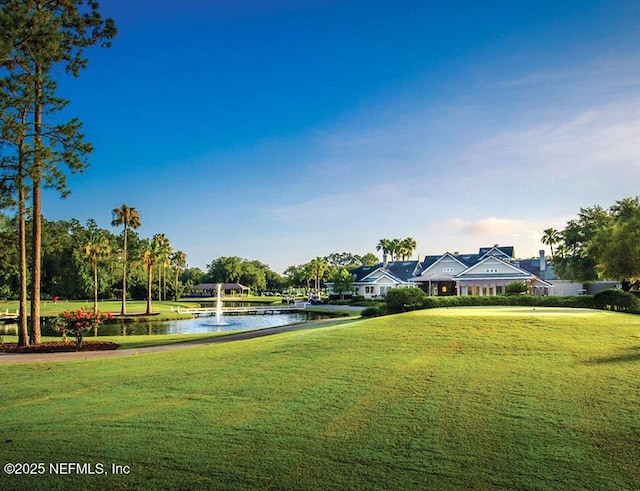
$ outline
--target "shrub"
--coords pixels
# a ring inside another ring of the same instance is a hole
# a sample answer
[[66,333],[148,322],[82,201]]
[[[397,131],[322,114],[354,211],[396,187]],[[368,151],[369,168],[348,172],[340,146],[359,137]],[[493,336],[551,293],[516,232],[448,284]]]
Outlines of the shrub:
[[0,299],[3,300],[7,300],[11,297],[13,292],[12,292],[11,288],[7,285],[0,285]]
[[409,288],[396,288],[389,291],[386,296],[385,299],[388,310],[391,313],[398,313],[423,308],[424,300],[429,297],[420,288],[411,287]]
[[97,334],[98,329],[104,320],[113,319],[112,314],[98,312],[92,309],[87,310],[83,307],[76,310],[63,311],[56,320],[55,324],[55,328],[65,339],[68,334],[74,336],[76,340],[76,348],[79,352],[82,348],[84,335],[92,330]]
[[505,287],[505,294],[510,295],[517,295],[526,293],[529,291],[529,287],[523,282],[509,282]]
[[[383,308],[384,304],[378,307],[373,306],[363,311],[362,316],[370,317],[403,312],[411,310],[468,306],[528,306],[578,308],[595,308],[594,297],[589,295],[571,296],[539,296],[522,294],[514,295],[480,296],[428,296],[417,288],[392,289],[385,298],[387,309]],[[629,310],[640,309],[640,300],[631,295],[637,303],[631,303]],[[623,310],[621,307],[615,310]]]
[[387,306],[383,303],[378,304],[380,305],[371,306],[364,309],[361,313],[361,317],[373,317],[382,316],[388,314]]
[[349,299],[341,299],[343,300],[337,299],[332,299],[327,302],[327,304],[341,306],[351,305],[352,301]]
[[626,312],[638,310],[640,306],[640,301],[633,294],[617,289],[608,289],[597,293],[593,298],[594,302],[596,308],[615,311],[626,311]]

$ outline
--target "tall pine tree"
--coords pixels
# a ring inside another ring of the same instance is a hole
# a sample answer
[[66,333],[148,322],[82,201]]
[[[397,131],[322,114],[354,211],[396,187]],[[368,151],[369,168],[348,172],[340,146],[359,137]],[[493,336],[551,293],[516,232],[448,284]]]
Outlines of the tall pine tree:
[[33,89],[31,132],[30,140],[33,151],[29,174],[31,181],[33,226],[32,243],[30,342],[37,345],[40,341],[40,305],[42,230],[42,218],[41,203],[43,186],[53,187],[63,193],[67,192],[65,175],[60,165],[65,164],[72,172],[82,171],[87,165],[87,155],[93,150],[80,132],[81,124],[76,118],[64,124],[52,124],[55,114],[64,109],[68,102],[56,96],[56,85],[51,77],[54,67],[63,65],[67,73],[77,77],[88,62],[83,50],[96,44],[107,47],[116,33],[115,23],[110,19],[102,19],[98,2],[91,0],[0,0],[0,67],[3,76],[18,71],[27,77],[26,84],[30,84]]

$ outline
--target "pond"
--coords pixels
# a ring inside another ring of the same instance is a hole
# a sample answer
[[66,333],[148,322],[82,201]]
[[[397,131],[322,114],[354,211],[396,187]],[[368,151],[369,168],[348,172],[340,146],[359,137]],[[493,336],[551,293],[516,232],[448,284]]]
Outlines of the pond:
[[144,334],[188,334],[254,330],[293,324],[307,321],[311,319],[308,313],[288,313],[284,314],[224,316],[217,325],[215,316],[200,317],[191,319],[156,322],[118,323],[102,325],[98,334],[104,336]]
[[[218,326],[215,316],[196,317],[192,319],[149,322],[115,322],[102,325],[99,330],[99,336],[139,335],[150,334],[190,334],[216,332],[241,331],[254,330],[293,324],[327,317],[326,315],[310,312],[291,312],[289,313],[253,315],[228,315],[223,317]],[[52,318],[42,318],[42,336],[58,336],[59,334],[51,328]],[[17,324],[5,324],[0,326],[0,336],[4,334],[17,334]]]

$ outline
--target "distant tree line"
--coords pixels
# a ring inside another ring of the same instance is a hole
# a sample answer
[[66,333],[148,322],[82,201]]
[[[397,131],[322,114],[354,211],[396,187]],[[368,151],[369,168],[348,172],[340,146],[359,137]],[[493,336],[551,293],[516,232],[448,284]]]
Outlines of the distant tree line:
[[[194,274],[187,266],[187,258],[184,252],[173,249],[169,240],[164,234],[156,234],[150,238],[143,238],[133,229],[127,229],[127,251],[124,250],[124,232],[115,235],[111,230],[100,228],[92,218],[84,226],[77,219],[50,221],[43,218],[42,265],[41,291],[43,299],[120,299],[123,295],[123,270],[126,276],[125,299],[149,300],[149,291],[152,299],[163,300],[179,298],[193,283]],[[18,299],[20,286],[17,240],[17,218],[0,214],[0,299]],[[27,231],[31,230],[32,225],[30,219],[26,223]],[[196,268],[195,279],[199,281],[201,276]],[[140,216],[135,209],[130,208],[136,215]],[[29,246],[26,253],[32,254]]]
[[360,266],[377,264],[379,260],[374,254],[369,253],[362,256],[346,252],[336,252],[323,257],[316,257],[306,263],[287,267],[283,275],[276,273],[267,265],[257,260],[250,260],[234,256],[224,256],[214,259],[207,267],[206,273],[201,272],[200,279],[204,282],[218,283],[227,282],[236,282],[248,287],[255,293],[270,292],[280,292],[290,289],[304,289],[307,293],[321,291],[327,281],[344,281],[351,278],[350,271]]

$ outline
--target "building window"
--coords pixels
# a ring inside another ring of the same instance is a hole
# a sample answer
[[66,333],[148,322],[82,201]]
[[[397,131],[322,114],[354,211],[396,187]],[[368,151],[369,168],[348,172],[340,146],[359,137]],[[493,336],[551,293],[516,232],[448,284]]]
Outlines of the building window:
[[442,272],[447,273],[452,273],[454,272],[454,268],[452,267],[443,267],[442,270]]
[[485,271],[485,273],[497,273],[499,272],[498,268],[486,268]]

